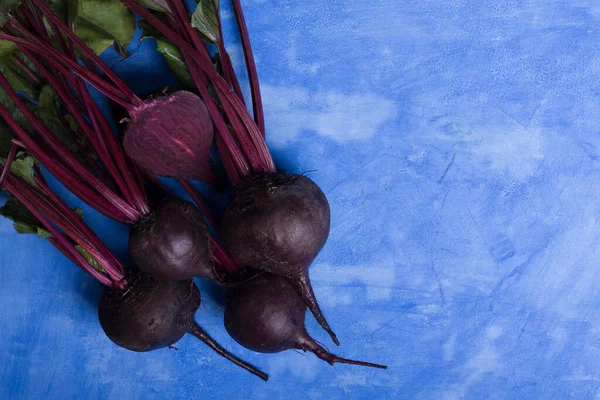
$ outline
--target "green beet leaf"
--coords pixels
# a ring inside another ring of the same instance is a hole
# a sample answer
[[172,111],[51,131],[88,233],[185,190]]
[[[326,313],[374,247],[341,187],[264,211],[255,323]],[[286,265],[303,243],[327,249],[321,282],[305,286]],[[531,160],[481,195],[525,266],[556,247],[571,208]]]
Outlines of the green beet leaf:
[[201,33],[205,40],[215,44],[219,39],[218,18],[219,0],[200,0],[192,16],[192,26],[196,28]]
[[125,5],[122,4],[120,0],[78,0],[73,2],[72,14],[75,22],[75,33],[97,54],[102,53],[116,41],[125,44],[129,44],[135,32],[134,16]]

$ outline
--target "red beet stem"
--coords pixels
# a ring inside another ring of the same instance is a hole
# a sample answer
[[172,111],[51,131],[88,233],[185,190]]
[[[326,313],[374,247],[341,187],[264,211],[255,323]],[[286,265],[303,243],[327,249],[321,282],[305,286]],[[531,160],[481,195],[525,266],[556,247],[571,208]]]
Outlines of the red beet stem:
[[[240,99],[241,101],[245,103],[245,99],[238,80],[232,65],[231,59],[226,51],[221,19],[222,18],[217,18],[217,24],[219,35],[217,42],[217,45],[223,69],[224,79],[233,87],[234,91]],[[217,16],[220,16],[220,5],[215,0],[211,0]]]
[[212,210],[208,205],[203,197],[195,187],[191,183],[189,180],[179,179],[178,182],[186,191],[202,212],[217,234],[219,234],[220,229],[220,225],[216,216]]
[[224,49],[225,55],[221,58],[226,60],[224,64],[224,68],[229,71],[229,74],[231,78],[231,82],[233,86],[235,92],[241,101],[245,103],[244,95],[237,77],[235,73],[231,59],[228,53]]
[[[100,257],[107,259],[107,262],[114,266],[115,272],[112,272],[112,276],[118,278],[119,274],[123,276],[126,272],[124,266],[100,239],[96,235],[87,224],[83,223],[80,217],[73,212],[48,186],[42,174],[39,173],[33,177],[35,181],[49,197],[51,203],[59,207],[59,211],[65,214],[70,220],[77,221],[73,226],[79,231],[80,236],[100,252]],[[108,273],[111,267],[106,269]]]
[[[51,147],[65,162],[70,167],[86,182],[93,186],[99,194],[134,221],[137,221],[141,216],[140,212],[129,205],[113,192],[96,177],[81,165],[79,161],[70,151],[53,133],[24,103],[6,79],[2,73],[0,73],[0,84],[5,90],[9,96],[32,124],[38,133],[48,142]],[[25,142],[25,138],[31,139],[28,133],[22,129],[12,129],[18,134],[19,138]],[[33,152],[34,150],[30,143],[25,143],[29,149]],[[34,140],[29,140],[32,144]],[[41,158],[36,154],[36,158]]]
[[211,242],[211,248],[213,252],[214,257],[222,268],[229,273],[236,273],[241,269],[242,265],[238,261],[233,259],[224,249],[216,239],[211,234],[210,238]]
[[62,33],[75,43],[80,50],[99,67],[102,72],[113,82],[132,104],[137,105],[141,104],[142,102],[128,86],[80,39],[69,27],[60,20],[44,2],[43,0],[29,0],[38,7],[47,19],[60,29]]
[[[84,182],[90,182],[90,180],[81,180],[72,174],[68,168],[49,154],[48,149],[44,149],[33,140],[29,135],[14,119],[5,107],[0,104],[0,116],[4,119],[15,134],[23,143],[23,147],[25,147],[58,179],[71,191],[78,194],[85,202],[104,214],[123,223],[132,223],[137,220],[130,217],[122,210],[118,208],[107,199],[100,196],[93,190],[87,187]],[[84,169],[79,164],[74,169]],[[0,82],[4,78],[0,73]],[[26,115],[31,121],[33,119]]]
[[[75,74],[83,78],[112,100],[119,104],[127,110],[131,110],[140,104],[129,100],[125,100],[119,90],[98,76],[93,72],[85,68],[48,45],[38,40],[29,33],[25,32],[21,32],[28,38],[24,39],[5,34],[0,34],[0,39],[10,41],[19,45],[30,49],[44,56],[45,60],[67,77],[70,75],[69,69]],[[70,76],[70,81],[75,81],[74,77]]]
[[14,11],[20,12],[20,14],[32,28],[37,34],[47,36],[47,31],[43,19],[41,15],[37,9],[31,9],[26,5],[23,4]]
[[[55,196],[50,196],[42,195],[37,189],[24,184],[20,190],[28,199],[36,199],[36,205],[39,210],[52,221],[76,243],[89,252],[105,270],[109,277],[114,281],[118,281],[124,278],[118,260],[115,265],[114,257],[111,259],[103,254],[109,250],[104,247],[103,252],[96,248],[90,239],[85,236],[92,231],[82,229],[82,225],[85,225],[79,216],[72,210],[67,207],[62,207],[54,202],[58,199],[59,204],[63,202]],[[92,232],[91,236],[96,236]]]
[[[216,216],[212,210],[208,205],[199,191],[187,180],[180,179],[178,181],[180,184],[186,191],[202,212],[214,230],[217,235],[220,235],[220,224]],[[220,266],[228,273],[235,273],[241,268],[241,264],[230,256],[212,234],[210,237],[213,254]]]
[[32,84],[39,88],[43,86],[43,82],[41,77],[22,60],[16,56],[11,57],[11,62],[17,66],[27,79]]
[[107,154],[112,155],[116,161],[117,167],[115,174],[122,176],[125,188],[129,189],[133,205],[144,215],[149,213],[150,209],[147,198],[144,192],[143,183],[137,179],[137,173],[136,168],[133,164],[128,162],[122,146],[117,140],[102,113],[91,97],[84,83],[80,81],[80,95],[82,96],[90,118],[98,135],[102,147],[107,148]]
[[[97,115],[90,113],[88,114],[94,126],[95,133],[81,113],[73,97],[73,92],[69,89],[65,90],[59,78],[48,70],[45,67],[29,50],[23,48],[24,55],[28,56],[56,91],[63,104],[82,130],[94,149],[95,149],[100,159],[108,171],[109,174],[129,202],[133,202],[133,196],[128,185],[122,177],[105,145],[101,145],[98,139],[105,138],[98,124]],[[93,101],[84,86],[79,92],[89,110]],[[107,125],[103,128],[109,129]],[[97,136],[95,131],[100,133]],[[83,81],[79,81],[81,86]]]
[[224,143],[222,138],[218,135],[215,136],[215,141],[218,151],[221,156],[223,166],[232,185],[235,186],[239,185],[243,181],[232,157],[231,153],[227,151],[227,147]]
[[0,177],[0,188],[3,186],[9,173],[12,163],[14,160],[17,152],[18,146],[14,143],[12,143],[9,153],[7,156],[5,165],[1,172]]
[[[9,96],[32,124],[38,133],[48,142],[51,147],[71,169],[85,181],[89,184],[111,204],[118,209],[133,221],[137,221],[141,216],[140,212],[129,205],[113,192],[95,176],[82,166],[79,161],[53,133],[24,103],[6,79],[2,73],[0,73],[0,84],[5,90]],[[33,147],[39,148],[34,142],[25,130],[13,128],[17,135],[35,155],[41,162],[43,156],[41,151],[35,151]],[[10,114],[8,114],[7,123],[18,126]],[[74,186],[77,187],[84,187],[84,184]]]
[[[204,75],[194,68],[189,68],[192,77],[198,89],[200,96],[207,106],[215,127],[218,134],[222,136],[222,140],[231,156],[232,161],[239,172],[229,171],[227,168],[232,166],[232,163],[224,164],[228,175],[235,176],[241,173],[243,176],[247,176],[251,170],[241,150],[236,142],[233,138],[229,129],[218,107],[214,102],[207,89],[208,85],[208,81]],[[196,51],[200,52],[205,49],[204,45],[197,32],[191,25],[187,19],[187,11],[184,4],[178,0],[167,0],[170,9],[173,10],[172,18],[174,20],[172,24],[173,31],[177,31],[182,39],[186,38],[191,41]],[[193,61],[188,55],[184,54],[184,59],[187,65],[192,65]]]
[[256,123],[260,131],[265,135],[265,124],[263,106],[261,93],[257,70],[247,27],[240,0],[233,0],[233,7],[240,33],[245,60],[251,88],[253,111]]
[[63,249],[69,253],[79,267],[88,273],[102,284],[109,286],[120,286],[125,283],[122,279],[118,284],[102,273],[91,266],[85,259],[68,241],[58,230],[38,209],[35,205],[35,200],[23,195],[18,189],[22,189],[16,179],[15,180],[10,175],[6,182],[6,186],[10,193],[26,207],[42,224],[52,235],[54,239],[58,242]]
[[[229,152],[239,174],[243,176],[249,176],[251,169],[244,155],[239,148],[228,127],[218,107],[211,97],[203,78],[200,74],[200,72],[192,68],[190,71],[192,77],[196,84],[201,98],[205,103],[208,109],[214,124],[215,129],[218,133],[221,140]],[[185,60],[189,60],[187,55],[183,55]]]
[[255,367],[249,364],[238,358],[226,350],[222,347],[213,339],[195,322],[194,325],[190,328],[189,333],[195,336],[206,344],[216,352],[220,355],[244,369],[257,376],[263,380],[268,382],[268,375],[259,370]]

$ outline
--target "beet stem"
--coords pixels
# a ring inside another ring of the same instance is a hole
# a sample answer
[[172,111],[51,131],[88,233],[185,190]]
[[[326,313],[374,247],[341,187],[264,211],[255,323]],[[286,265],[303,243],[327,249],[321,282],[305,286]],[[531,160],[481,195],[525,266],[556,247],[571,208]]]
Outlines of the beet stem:
[[[208,109],[214,124],[214,126],[227,150],[230,154],[240,175],[247,176],[250,174],[251,169],[246,158],[233,137],[218,107],[211,97],[199,71],[191,69],[190,72],[199,92],[200,97],[205,103]],[[183,55],[186,62],[189,60],[188,55]]]
[[21,15],[28,22],[35,32],[36,32],[40,35],[45,35],[47,39],[48,33],[42,17],[37,9],[28,6],[23,4],[17,8]]
[[183,187],[202,212],[217,234],[220,235],[220,226],[219,222],[214,213],[208,205],[203,197],[199,191],[193,186],[189,180],[182,179],[178,179],[179,184]]
[[[46,193],[51,201],[60,208],[63,212],[67,214],[69,220],[77,221],[76,226],[80,232],[80,236],[100,252],[101,257],[107,258],[107,262],[114,266],[114,267],[119,275],[124,276],[126,271],[123,265],[117,258],[91,229],[88,225],[84,223],[79,216],[75,215],[73,211],[52,191],[41,174],[38,176],[33,176],[35,181]],[[108,273],[109,269],[105,268]],[[112,273],[117,277],[116,273]]]
[[[235,165],[238,171],[230,171],[231,163],[224,163],[228,176],[239,176],[240,172],[244,176],[248,176],[251,170],[247,160],[232,135],[219,109],[213,100],[207,89],[208,85],[208,79],[195,68],[189,68],[190,73],[199,93],[201,98],[207,106],[217,132],[222,138],[226,148],[226,153],[230,153]],[[168,4],[173,12],[172,18],[174,20],[172,24],[174,36],[179,34],[179,37],[185,45],[192,46],[197,56],[209,57],[203,43],[196,31],[186,19],[187,12],[183,3],[179,0],[168,0]],[[196,62],[196,58],[190,58],[190,56],[184,53],[184,60],[189,67]],[[186,37],[191,41],[191,45],[184,41]]]
[[245,60],[250,83],[254,118],[260,131],[265,135],[265,124],[263,107],[260,87],[256,65],[249,36],[248,30],[240,1],[241,0],[233,0],[233,7],[240,33]]
[[253,366],[241,360],[223,348],[213,339],[194,321],[194,325],[190,328],[189,333],[195,336],[206,344],[210,347],[216,352],[228,360],[245,369],[265,381],[268,381],[268,375],[259,370]]
[[241,101],[245,103],[245,100],[238,80],[233,67],[231,59],[228,54],[226,50],[222,26],[221,18],[219,17],[220,13],[220,6],[215,0],[211,0],[214,8],[215,8],[217,17],[217,24],[219,33],[219,37],[217,41],[217,44],[223,69],[224,79],[231,85],[232,85],[235,92]]
[[11,165],[14,160],[17,153],[17,150],[19,146],[12,142],[11,147],[9,153],[7,156],[6,161],[4,167],[1,172],[0,177],[0,189],[4,184],[5,182],[11,167]]
[[238,261],[233,259],[225,250],[215,238],[211,235],[210,237],[211,241],[211,248],[213,252],[213,255],[220,265],[226,272],[230,273],[234,273],[240,270],[242,266]]
[[[24,53],[30,58],[56,91],[63,104],[75,120],[96,151],[112,178],[128,201],[133,203],[133,195],[130,191],[130,187],[124,180],[112,159],[105,145],[99,141],[104,137],[100,134],[97,136],[95,132],[101,132],[96,116],[90,112],[92,100],[87,91],[82,80],[79,80],[79,93],[83,98],[85,104],[88,109],[88,115],[93,124],[94,132],[82,115],[72,95],[72,91],[63,87],[57,77],[48,70],[27,49],[22,49]],[[108,125],[103,127],[108,130]]]
[[142,100],[137,97],[133,91],[89,48],[70,28],[54,14],[50,8],[45,4],[43,0],[31,0],[31,2],[36,4],[44,15],[56,26],[61,30],[63,34],[73,41],[82,52],[97,65],[100,69],[118,88],[131,102],[134,105],[138,105],[142,103]]
[[304,302],[308,307],[317,321],[330,336],[334,343],[339,346],[340,343],[335,334],[326,320],[317,301],[307,271],[298,278],[292,280],[297,291],[302,297]]
[[13,196],[27,207],[27,208],[42,224],[62,246],[66,250],[70,253],[73,258],[77,261],[76,264],[91,275],[97,280],[104,285],[112,286],[113,284],[110,278],[93,268],[77,250],[71,246],[66,238],[58,230],[37,208],[34,204],[35,200],[24,195],[19,191],[17,179],[13,179],[9,176],[6,183],[6,187]]
[[215,142],[219,153],[221,157],[222,164],[226,172],[230,182],[234,186],[239,185],[242,181],[242,179],[234,161],[231,152],[229,152],[225,143],[220,135],[215,135]]
[[90,119],[99,123],[97,130],[100,140],[105,147],[108,141],[108,152],[114,156],[118,168],[116,173],[121,172],[126,186],[131,192],[133,205],[144,215],[148,214],[150,210],[147,197],[144,191],[143,185],[138,177],[137,167],[132,162],[128,163],[122,145],[118,143],[116,138],[99,108],[93,100],[83,82],[81,82],[84,99],[89,111]]
[[[54,175],[71,191],[78,194],[85,202],[110,217],[124,223],[130,223],[136,221],[130,218],[106,199],[100,196],[89,188],[79,179],[72,174],[62,162],[54,158],[48,151],[48,149],[45,150],[30,137],[14,119],[5,107],[0,104],[0,115],[7,123],[19,139],[23,141],[25,147]],[[30,116],[25,113],[30,120],[34,122],[35,115]],[[84,168],[77,164],[75,170]],[[13,89],[9,85],[6,92],[8,92]],[[30,111],[25,105],[22,110]],[[0,84],[3,78],[0,72]],[[16,100],[20,101],[17,96]]]
[[93,72],[83,67],[55,49],[50,45],[41,41],[29,32],[28,32],[18,23],[11,20],[9,23],[27,38],[25,39],[10,35],[4,34],[0,34],[0,38],[31,49],[36,52],[45,56],[46,60],[62,72],[65,76],[69,76],[69,71],[65,69],[65,65],[69,67],[73,73],[83,78],[112,100],[116,102],[128,110],[131,110],[142,103],[138,98],[129,100],[123,99],[124,95],[114,86],[104,80]]
[[[79,160],[58,139],[54,134],[24,103],[15,91],[2,73],[0,73],[0,84],[9,96],[32,124],[37,132],[45,139],[52,148],[60,157],[84,181],[78,180],[74,187],[80,190],[73,190],[78,194],[88,187],[82,182],[85,182],[93,187],[96,192],[102,196],[101,199],[106,201],[116,208],[128,218],[134,221],[138,220],[141,216],[140,212],[127,203],[104,184],[95,176],[80,164]],[[42,150],[26,131],[22,129],[10,114],[4,107],[0,106],[0,112],[7,123],[13,130],[18,137],[26,144],[29,149],[42,163],[48,167],[59,165]],[[63,176],[72,176],[66,170]],[[56,176],[63,182],[62,176]]]
[[[38,199],[36,202],[38,209],[52,221],[69,237],[77,244],[89,252],[92,256],[104,269],[110,278],[117,282],[123,278],[123,274],[114,261],[107,258],[104,254],[112,254],[104,247],[104,252],[100,251],[92,242],[88,236],[91,234],[80,226],[84,225],[82,221],[69,207],[61,207],[52,202],[51,198],[41,195],[37,189],[24,184],[21,189],[22,193],[27,197],[31,199]],[[52,199],[58,199],[55,195]],[[96,236],[92,232],[91,237]]]
[[387,366],[366,362],[355,360],[348,359],[340,357],[327,351],[305,332],[303,336],[298,342],[298,346],[303,350],[307,350],[315,354],[319,358],[327,362],[331,365],[334,365],[334,363],[339,363],[363,366],[381,369],[387,369]]
[[43,86],[43,82],[41,77],[22,60],[18,56],[13,56],[11,59],[12,63],[16,65],[20,70],[27,78],[29,82],[30,82],[39,88]]

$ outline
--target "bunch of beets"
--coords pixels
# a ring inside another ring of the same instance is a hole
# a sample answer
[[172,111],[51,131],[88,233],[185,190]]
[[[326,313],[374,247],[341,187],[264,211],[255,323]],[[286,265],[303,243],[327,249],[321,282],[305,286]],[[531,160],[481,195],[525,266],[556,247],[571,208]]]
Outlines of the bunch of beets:
[[[220,347],[193,319],[202,299],[192,278],[204,278],[229,289],[229,297],[224,316],[225,330],[241,345],[256,352],[275,353],[290,349],[309,351],[330,364],[343,363],[379,368],[386,366],[342,358],[329,352],[308,334],[304,324],[307,308],[338,346],[338,340],[319,307],[309,277],[309,267],[325,244],[330,230],[330,207],[322,190],[306,176],[278,172],[265,140],[265,126],[260,88],[248,33],[239,0],[232,2],[242,42],[251,92],[252,113],[248,109],[225,45],[218,0],[201,0],[191,13],[183,0],[117,0],[103,2],[129,19],[135,12],[156,41],[181,82],[181,88],[146,97],[139,96],[100,59],[93,31],[81,25],[81,13],[93,13],[83,0],[74,8],[43,0],[21,0],[1,10],[0,55],[0,117],[0,184],[10,197],[0,213],[12,220],[20,233],[34,233],[50,241],[64,255],[106,287],[97,307],[100,323],[107,336],[120,347],[135,351],[149,351],[172,345],[190,332],[223,356],[266,381],[269,376]],[[85,223],[79,209],[71,209],[51,189],[43,175],[47,172],[85,203],[111,219],[130,226],[129,251],[135,266],[128,270]],[[231,199],[221,219],[216,216],[190,180],[200,180],[220,191],[231,186]],[[187,191],[196,204],[177,198],[157,176],[173,178]],[[111,107],[101,109],[91,89],[99,91]]]

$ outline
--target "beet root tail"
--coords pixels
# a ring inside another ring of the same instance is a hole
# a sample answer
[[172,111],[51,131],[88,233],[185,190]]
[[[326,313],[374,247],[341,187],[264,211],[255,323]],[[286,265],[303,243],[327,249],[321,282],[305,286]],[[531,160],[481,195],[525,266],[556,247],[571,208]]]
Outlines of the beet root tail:
[[304,338],[302,338],[299,344],[300,348],[305,351],[307,350],[315,354],[319,358],[327,362],[331,365],[338,363],[348,364],[361,366],[382,369],[387,369],[387,366],[378,364],[355,360],[343,358],[329,352],[319,345],[316,341],[306,334]]
[[255,367],[238,358],[226,350],[222,347],[213,339],[195,322],[189,331],[189,333],[195,336],[206,344],[216,352],[228,360],[245,369],[265,381],[268,381],[269,376]]
[[339,346],[340,342],[328,323],[325,318],[316,299],[308,273],[305,273],[296,280],[292,282],[306,305],[310,310],[321,327],[328,333],[335,344]]

